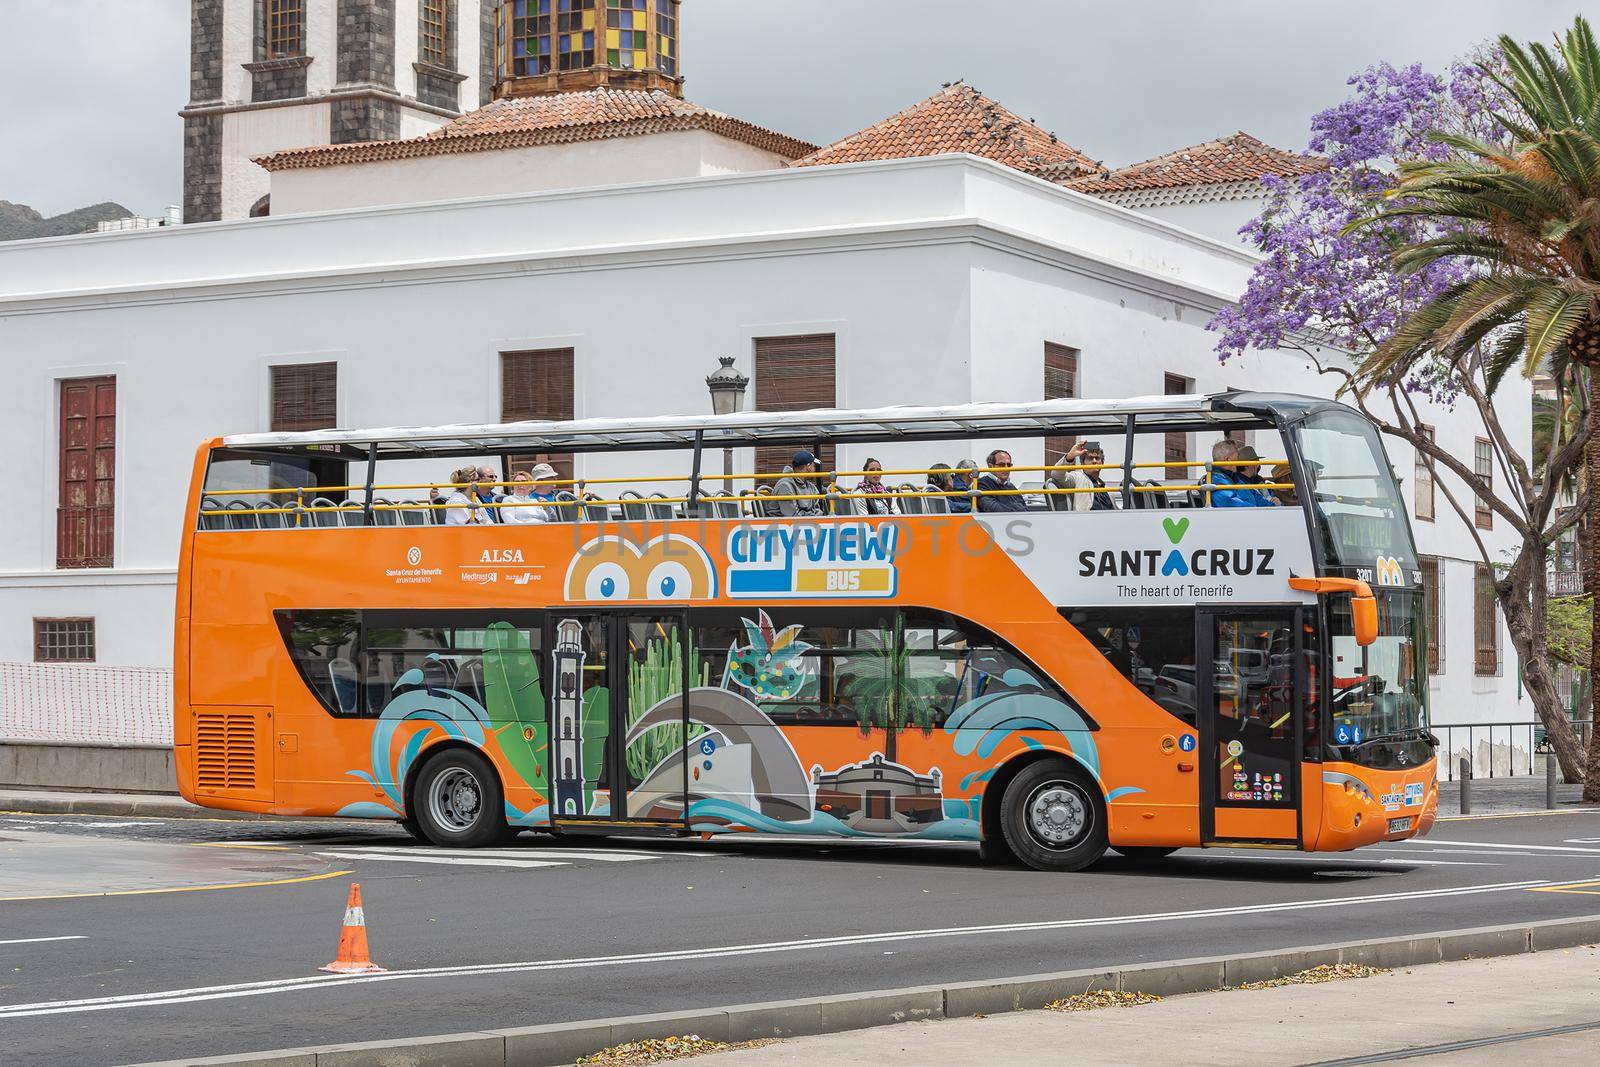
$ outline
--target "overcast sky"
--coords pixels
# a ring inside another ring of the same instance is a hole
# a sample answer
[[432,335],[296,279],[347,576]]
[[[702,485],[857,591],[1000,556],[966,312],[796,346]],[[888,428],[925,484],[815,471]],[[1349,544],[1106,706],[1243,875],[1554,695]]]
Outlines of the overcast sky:
[[[1304,148],[1309,114],[1342,98],[1348,75],[1378,60],[1442,67],[1453,56],[1499,31],[1546,39],[1585,7],[1600,15],[1598,0],[991,0],[686,0],[683,51],[689,99],[821,144],[866,126],[961,78],[1094,157],[1116,166],[1241,129],[1284,147]],[[87,5],[44,0],[0,0],[0,106],[0,198],[29,204],[49,214],[109,199],[148,215],[181,200],[181,123],[175,114],[187,99],[189,6],[184,0],[124,0]]]

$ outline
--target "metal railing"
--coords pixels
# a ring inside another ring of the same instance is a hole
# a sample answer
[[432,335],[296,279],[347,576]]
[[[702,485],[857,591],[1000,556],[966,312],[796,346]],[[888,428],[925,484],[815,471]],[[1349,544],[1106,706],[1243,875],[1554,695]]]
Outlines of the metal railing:
[[[1283,465],[1283,460],[1232,461],[1156,461],[1132,463],[1066,464],[1001,468],[928,468],[868,471],[828,471],[797,475],[791,472],[649,476],[545,480],[535,484],[541,489],[557,491],[556,498],[520,499],[507,495],[473,502],[473,507],[494,510],[532,506],[549,509],[571,521],[600,507],[626,518],[625,499],[599,497],[592,490],[618,486],[669,483],[691,485],[687,496],[633,496],[648,505],[673,507],[675,518],[691,517],[697,511],[707,518],[736,517],[714,509],[715,503],[738,503],[743,517],[777,517],[767,506],[789,501],[814,506],[829,515],[863,515],[856,501],[884,500],[902,504],[900,514],[928,514],[917,501],[965,499],[976,512],[980,498],[1021,497],[1037,510],[1066,510],[1051,499],[1102,493],[1120,498],[1125,506],[1138,506],[1138,495],[1195,494],[1211,507],[1211,493],[1252,489],[1263,493],[1294,492],[1293,482],[1215,482],[1208,469]],[[217,497],[264,499],[241,514],[238,504],[227,508],[207,494],[199,512],[201,529],[299,528],[322,525],[313,516],[331,512],[342,519],[325,525],[385,525],[371,520],[374,512],[441,512],[457,506],[444,502],[442,494],[459,489],[474,497],[479,491],[508,492],[524,482],[488,480],[471,482],[356,485],[217,490]],[[1064,483],[1068,472],[1122,471],[1128,480],[1135,470],[1172,467],[1202,469],[1206,476],[1198,482],[1069,486]],[[942,479],[965,478],[971,482],[964,488],[886,484],[879,491],[840,487],[838,477],[875,477],[936,476]],[[765,486],[738,494],[706,492],[701,483],[734,481],[773,482],[788,478],[812,482],[816,491],[793,494],[774,494]],[[980,488],[976,480],[986,473],[1044,475],[1043,482],[1025,487]],[[377,493],[430,492],[428,501],[379,498]],[[363,522],[343,522],[353,510],[361,513]],[[350,496],[343,504],[328,500],[329,494]],[[279,517],[268,526],[261,521],[268,516]]]
[[[1469,758],[1474,779],[1486,779],[1544,775],[1546,759],[1554,756],[1543,723],[1536,721],[1502,721],[1453,724],[1432,724],[1430,728],[1440,739],[1438,754],[1440,780],[1453,781],[1458,777],[1461,757]],[[1585,748],[1594,723],[1578,719],[1571,724]]]
[[93,568],[114,566],[114,507],[110,505],[62,506],[57,509],[57,567],[62,568]]

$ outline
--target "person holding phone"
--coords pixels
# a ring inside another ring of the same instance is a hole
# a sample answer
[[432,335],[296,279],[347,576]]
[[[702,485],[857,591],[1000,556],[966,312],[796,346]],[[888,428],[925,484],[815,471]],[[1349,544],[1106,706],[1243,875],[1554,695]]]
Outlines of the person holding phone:
[[1114,510],[1118,508],[1115,491],[1104,484],[1101,464],[1105,463],[1104,450],[1099,441],[1078,441],[1056,464],[1083,464],[1083,469],[1054,472],[1054,480],[1058,485],[1081,490],[1070,495],[1070,511]]

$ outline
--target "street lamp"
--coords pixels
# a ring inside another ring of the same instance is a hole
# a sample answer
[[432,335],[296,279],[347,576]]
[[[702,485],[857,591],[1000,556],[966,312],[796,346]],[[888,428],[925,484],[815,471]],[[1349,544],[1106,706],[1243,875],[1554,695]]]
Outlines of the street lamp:
[[[714,414],[721,416],[735,414],[743,410],[749,378],[734,368],[735,357],[722,355],[719,359],[720,368],[705,379],[711,397]],[[732,492],[733,457],[731,448],[724,446],[724,490]]]

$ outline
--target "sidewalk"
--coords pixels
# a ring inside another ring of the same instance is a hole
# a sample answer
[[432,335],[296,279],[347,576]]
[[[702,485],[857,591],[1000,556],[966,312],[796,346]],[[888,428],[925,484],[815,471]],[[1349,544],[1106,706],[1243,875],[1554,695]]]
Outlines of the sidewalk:
[[273,817],[250,813],[201,808],[186,801],[177,795],[157,794],[134,794],[0,789],[0,813],[67,814],[152,817],[156,818],[237,819],[257,820]]
[[[1546,784],[1543,776],[1522,776],[1518,777],[1476,778],[1470,781],[1472,815],[1515,813],[1550,810],[1568,810],[1581,805],[1582,784],[1557,783],[1557,805],[1555,809],[1546,808]],[[1460,814],[1460,781],[1440,781],[1439,816],[1454,816]]]
[[[1192,994],[1145,1005],[1069,1013],[1049,1010],[906,1024],[782,1041],[760,1047],[713,1054],[693,1060],[705,1067],[876,1067],[893,1061],[927,1067],[964,1067],[977,1063],[1066,1062],[1113,1066],[1200,1064],[1237,1067],[1242,1064],[1298,1065],[1600,1022],[1600,950],[1589,946],[1490,959],[1428,965],[1370,977],[1316,984]],[[1549,1065],[1595,1063],[1600,1028],[1567,1034],[1484,1046],[1426,1057],[1429,1064],[1481,1064],[1523,1061]]]

